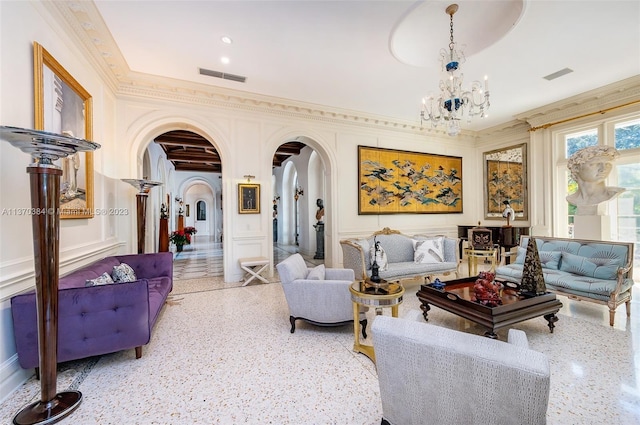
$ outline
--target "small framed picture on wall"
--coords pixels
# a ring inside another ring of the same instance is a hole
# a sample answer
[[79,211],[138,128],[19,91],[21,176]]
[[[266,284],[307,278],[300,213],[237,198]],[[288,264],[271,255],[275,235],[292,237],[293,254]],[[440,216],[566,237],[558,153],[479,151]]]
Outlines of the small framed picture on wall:
[[241,214],[260,214],[260,184],[238,184],[238,212]]

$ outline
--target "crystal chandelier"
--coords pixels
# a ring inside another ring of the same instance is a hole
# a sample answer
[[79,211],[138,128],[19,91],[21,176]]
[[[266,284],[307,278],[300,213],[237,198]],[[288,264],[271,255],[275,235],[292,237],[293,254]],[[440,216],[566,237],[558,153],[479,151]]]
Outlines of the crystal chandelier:
[[449,50],[441,49],[440,56],[443,71],[448,74],[445,80],[441,80],[439,84],[440,94],[425,96],[422,101],[421,122],[431,121],[433,128],[446,123],[447,133],[451,136],[457,136],[460,131],[460,121],[465,117],[469,123],[472,117],[479,115],[481,118],[486,116],[490,105],[489,98],[488,79],[485,75],[484,84],[484,90],[480,81],[472,81],[470,89],[466,90],[462,87],[464,77],[462,73],[457,73],[461,64],[465,62],[465,57],[462,49],[457,48],[453,34],[453,16],[458,10],[458,4],[451,4],[446,8],[446,12],[450,17],[450,37]]

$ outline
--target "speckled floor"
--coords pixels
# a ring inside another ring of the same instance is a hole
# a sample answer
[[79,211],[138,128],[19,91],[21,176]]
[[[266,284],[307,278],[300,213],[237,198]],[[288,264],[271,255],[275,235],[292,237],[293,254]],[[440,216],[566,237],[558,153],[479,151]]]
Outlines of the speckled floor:
[[[280,283],[262,284],[218,289],[178,280],[141,359],[136,360],[131,350],[60,365],[58,390],[79,389],[85,396],[79,409],[60,423],[71,424],[357,424],[379,424],[382,413],[375,367],[369,359],[352,351],[353,327],[323,328],[298,322],[295,334],[290,333],[286,302]],[[640,424],[640,307],[635,300],[632,305],[633,317],[628,320],[623,307],[618,309],[615,328],[609,327],[606,307],[559,297],[564,304],[552,335],[543,318],[533,319],[514,326],[527,332],[531,347],[550,356],[552,376],[548,424]],[[0,406],[0,423],[10,423],[17,409],[39,398],[39,382],[32,378]],[[429,315],[431,323],[482,335],[482,328],[434,307]],[[415,293],[419,288],[419,282],[405,282],[406,293],[399,316],[419,306]],[[636,284],[635,299],[640,299]],[[506,330],[498,335],[504,340]]]

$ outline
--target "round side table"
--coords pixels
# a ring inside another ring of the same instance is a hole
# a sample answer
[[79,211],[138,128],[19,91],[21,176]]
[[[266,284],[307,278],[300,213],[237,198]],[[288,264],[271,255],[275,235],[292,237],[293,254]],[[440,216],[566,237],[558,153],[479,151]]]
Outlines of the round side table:
[[405,290],[399,283],[393,283],[375,284],[367,280],[368,281],[355,281],[349,288],[353,304],[354,318],[354,351],[365,355],[375,363],[375,355],[373,346],[361,344],[360,339],[360,323],[359,318],[361,306],[374,307],[377,315],[382,315],[382,308],[391,307],[391,312],[393,317],[398,317],[398,306],[402,303]]

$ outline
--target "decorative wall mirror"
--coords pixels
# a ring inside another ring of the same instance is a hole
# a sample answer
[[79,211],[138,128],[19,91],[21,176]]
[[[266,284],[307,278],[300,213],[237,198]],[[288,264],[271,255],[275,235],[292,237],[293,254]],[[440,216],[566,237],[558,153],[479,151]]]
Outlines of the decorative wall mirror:
[[[34,121],[35,129],[72,136],[92,141],[92,99],[90,94],[77,82],[44,47],[34,41]],[[94,214],[93,201],[93,151],[74,154],[55,163],[63,169],[60,192],[60,210],[59,215],[61,219],[80,218],[92,218]]]
[[527,144],[517,145],[483,153],[484,167],[485,199],[485,219],[503,219],[503,212],[506,206],[505,201],[508,201],[515,212],[515,219],[528,220],[527,173]]

